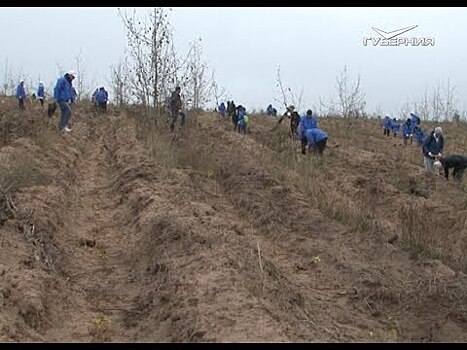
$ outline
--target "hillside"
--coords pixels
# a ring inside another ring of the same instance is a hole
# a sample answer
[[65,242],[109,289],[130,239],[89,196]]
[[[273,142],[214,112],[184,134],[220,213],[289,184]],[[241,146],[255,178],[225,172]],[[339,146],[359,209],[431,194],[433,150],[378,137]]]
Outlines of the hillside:
[[[3,99],[0,104],[0,341],[29,342],[194,342],[384,342],[388,341],[431,342],[467,341],[467,286],[466,233],[467,194],[465,185],[424,173],[421,150],[415,146],[403,147],[401,139],[384,138],[376,120],[320,119],[320,125],[330,136],[323,162],[298,153],[299,144],[287,138],[287,123],[274,130],[275,119],[261,116],[252,117],[251,134],[243,135],[234,132],[230,122],[209,113],[188,116],[187,126],[173,140],[165,124],[156,132],[143,122],[135,110],[110,111],[106,116],[96,116],[88,106],[75,107],[71,134],[62,135],[55,131],[58,113],[50,120],[37,105],[19,113],[14,100]],[[467,126],[442,123],[446,140],[446,153],[463,152],[467,144]]]

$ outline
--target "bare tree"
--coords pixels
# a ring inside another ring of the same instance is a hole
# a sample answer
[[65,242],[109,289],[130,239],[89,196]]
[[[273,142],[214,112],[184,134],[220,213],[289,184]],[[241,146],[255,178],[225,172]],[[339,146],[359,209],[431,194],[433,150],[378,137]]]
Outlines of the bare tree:
[[225,100],[227,99],[226,88],[224,87],[220,87],[216,79],[215,75],[215,71],[213,68],[212,72],[211,81],[211,87],[214,99],[215,107],[216,108],[219,106],[220,102]]
[[345,65],[343,70],[336,78],[337,101],[330,98],[328,103],[325,99],[320,98],[320,104],[322,108],[324,108],[327,114],[333,114],[337,113],[346,118],[351,117],[358,117],[365,116],[365,108],[366,104],[365,99],[365,95],[361,87],[361,79],[359,74],[355,82],[350,82],[348,71]]
[[125,59],[119,62],[116,66],[110,66],[111,72],[111,77],[110,81],[111,85],[115,98],[115,102],[117,106],[124,105],[129,102],[127,98],[128,94],[127,90],[128,86],[127,60]]
[[399,109],[399,114],[400,118],[404,119],[407,118],[411,110],[411,104],[409,100],[407,99],[402,103]]
[[440,84],[438,82],[438,85],[433,89],[430,103],[431,105],[432,112],[433,118],[434,121],[438,121],[445,109],[443,98],[442,96]]
[[169,83],[175,83],[176,77],[172,76],[176,70],[176,59],[173,54],[172,35],[173,31],[168,18],[168,10],[163,8],[154,8],[148,18],[138,19],[134,10],[132,16],[124,12],[118,11],[126,29],[128,48],[127,53],[129,54],[128,67],[128,79],[131,96],[146,107],[153,106],[157,116],[158,116],[165,99],[170,89]]
[[190,43],[190,53],[187,64],[188,78],[184,87],[185,93],[188,98],[187,99],[190,103],[191,107],[197,109],[202,108],[209,99],[209,95],[212,89],[212,83],[207,76],[208,65],[202,58],[201,38],[199,38]]
[[281,75],[280,70],[280,66],[278,66],[277,71],[276,87],[277,87],[281,96],[282,100],[276,98],[275,101],[279,103],[283,103],[286,109],[289,105],[293,105],[298,112],[301,108],[303,103],[304,90],[303,85],[298,94],[294,93],[294,92],[290,86],[284,86]]
[[378,117],[383,117],[383,111],[381,106],[381,102],[379,102],[376,107],[376,111],[375,109],[376,115]]
[[427,120],[429,119],[431,115],[431,111],[430,102],[426,86],[425,89],[424,95],[420,103],[420,116],[422,120]]
[[13,72],[11,67],[9,64],[8,58],[6,58],[5,61],[4,66],[2,70],[2,81],[3,95],[8,95],[8,94],[11,89],[11,84],[13,80]]
[[446,86],[443,90],[444,104],[443,103],[444,111],[444,117],[446,121],[448,121],[452,119],[456,111],[455,106],[456,102],[455,97],[455,92],[456,88],[455,86],[451,86],[450,81],[448,78]]

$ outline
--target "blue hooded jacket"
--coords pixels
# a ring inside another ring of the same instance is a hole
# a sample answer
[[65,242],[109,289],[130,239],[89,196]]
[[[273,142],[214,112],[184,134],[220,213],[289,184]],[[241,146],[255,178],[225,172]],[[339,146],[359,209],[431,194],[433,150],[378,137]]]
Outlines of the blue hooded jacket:
[[322,140],[328,137],[327,133],[326,133],[322,130],[318,128],[313,128],[306,130],[306,138],[308,142],[309,145],[313,145]]
[[37,96],[40,97],[44,98],[45,96],[45,92],[44,85],[40,84],[37,91]]
[[96,94],[95,98],[98,103],[103,103],[107,101],[107,99],[106,94],[104,90],[99,90]]
[[422,143],[423,145],[423,143],[425,136],[424,132],[422,128],[417,128],[414,132],[415,137],[420,146]]
[[70,100],[74,100],[74,98],[72,90],[72,85],[70,81],[65,77],[67,76],[63,76],[58,79],[54,89],[54,99],[58,102],[66,102]]
[[301,139],[305,139],[307,130],[311,129],[318,128],[318,122],[316,118],[314,116],[310,115],[306,115],[301,117],[297,132]]
[[416,115],[414,113],[410,113],[411,119],[414,125],[420,125],[420,118]]
[[26,97],[24,86],[24,85],[20,83],[17,87],[16,93],[16,97],[19,99],[25,99]]
[[404,137],[406,135],[413,134],[414,132],[414,127],[413,123],[411,123],[405,122],[403,125],[403,133]]
[[383,120],[383,128],[386,129],[390,129],[391,127],[392,121],[389,116],[386,116]]
[[400,123],[396,120],[393,119],[391,122],[391,129],[393,133],[397,133],[400,129]]
[[219,108],[218,108],[220,112],[224,112],[226,111],[226,107],[223,101],[219,106]]

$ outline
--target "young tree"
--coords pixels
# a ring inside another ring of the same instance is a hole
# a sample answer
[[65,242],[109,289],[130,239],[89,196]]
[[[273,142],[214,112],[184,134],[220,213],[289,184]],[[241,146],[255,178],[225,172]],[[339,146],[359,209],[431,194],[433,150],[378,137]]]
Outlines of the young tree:
[[127,68],[128,64],[126,59],[119,61],[119,63],[115,66],[110,66],[111,71],[111,75],[110,82],[113,93],[115,97],[115,102],[117,106],[125,105],[129,102],[127,97],[128,95],[128,75]]
[[192,108],[197,109],[202,108],[206,102],[208,102],[212,88],[212,83],[207,76],[208,65],[202,58],[201,38],[199,38],[190,43],[190,53],[188,57],[187,74],[188,78],[184,87],[185,93]]
[[451,86],[450,81],[448,78],[446,86],[443,90],[444,104],[443,103],[444,111],[444,115],[445,121],[448,121],[452,119],[456,110],[455,106],[457,102],[455,98],[455,92],[456,88],[455,86]]
[[320,98],[321,107],[325,109],[329,115],[337,113],[346,118],[351,117],[359,117],[365,115],[365,108],[366,104],[365,99],[365,95],[361,87],[361,79],[359,74],[355,82],[350,81],[346,65],[343,70],[336,78],[337,101],[335,101],[331,98],[328,102]]
[[149,18],[139,19],[136,16],[136,9],[131,16],[125,12],[118,10],[126,30],[128,49],[128,77],[130,92],[135,99],[144,106],[149,107],[153,107],[157,117],[167,95],[169,91],[170,76],[175,72],[174,66],[176,59],[171,51],[171,47],[173,32],[168,16],[168,10],[163,8],[154,8],[149,15]]

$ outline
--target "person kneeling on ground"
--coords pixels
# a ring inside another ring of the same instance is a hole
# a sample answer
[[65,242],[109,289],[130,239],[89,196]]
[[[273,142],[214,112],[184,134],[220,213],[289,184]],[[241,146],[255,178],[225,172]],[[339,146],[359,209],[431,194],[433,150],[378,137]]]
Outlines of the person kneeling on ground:
[[453,168],[452,174],[454,179],[458,181],[462,181],[465,168],[467,168],[467,157],[460,155],[450,155],[446,156],[441,156],[438,161],[434,163],[435,168],[439,170],[444,170],[444,174],[447,180],[449,177],[449,168]]
[[[322,155],[327,143],[328,135],[322,130],[318,128],[314,128],[306,130],[306,137],[309,149],[314,152],[321,156]],[[302,153],[305,154],[305,153],[302,147]]]

